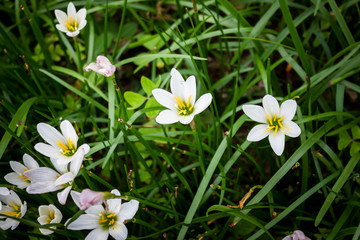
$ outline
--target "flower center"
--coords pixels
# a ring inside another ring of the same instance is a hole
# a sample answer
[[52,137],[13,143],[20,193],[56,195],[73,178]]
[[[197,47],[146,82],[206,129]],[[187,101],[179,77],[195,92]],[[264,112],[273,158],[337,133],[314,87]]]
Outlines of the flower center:
[[282,121],[284,117],[284,116],[280,118],[277,118],[276,113],[273,119],[267,114],[265,113],[269,121],[268,122],[268,126],[269,126],[267,130],[264,132],[267,132],[273,129],[274,129],[274,136],[275,136],[279,129],[285,130],[284,125],[283,127]]
[[1,211],[2,214],[6,214],[5,215],[14,217],[19,218],[21,214],[21,206],[17,205],[16,205],[10,201],[9,202],[11,206],[7,206],[13,211]]
[[107,229],[114,225],[117,220],[117,215],[116,217],[115,213],[109,212],[101,212],[100,216],[100,220],[98,221],[101,226],[105,229]]
[[55,213],[51,211],[50,210],[49,215],[47,219],[47,220],[50,224],[51,222],[55,217]]
[[[28,178],[25,176],[21,174],[18,174],[19,177],[24,178],[22,179],[26,182],[27,182],[31,183],[30,182],[29,178]],[[23,172],[25,172],[29,169],[25,168],[24,167]]]
[[180,98],[179,96],[175,97],[174,98],[178,105],[178,115],[185,116],[187,116],[194,112],[194,107],[190,104],[191,97],[190,95],[187,101],[188,102],[183,102]]
[[68,157],[72,156],[76,152],[76,148],[74,144],[73,145],[73,141],[69,138],[68,143],[67,145],[64,144],[58,140],[57,141],[57,145],[61,147],[61,150],[60,150],[62,154]]
[[78,28],[78,23],[76,17],[73,22],[73,20],[71,16],[70,15],[69,19],[66,19],[66,25],[68,29],[68,31],[73,32],[77,30]]

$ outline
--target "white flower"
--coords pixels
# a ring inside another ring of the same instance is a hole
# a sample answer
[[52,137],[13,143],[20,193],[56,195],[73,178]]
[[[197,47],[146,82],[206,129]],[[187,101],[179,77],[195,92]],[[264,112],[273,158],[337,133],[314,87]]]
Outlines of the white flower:
[[31,194],[40,194],[49,192],[53,192],[61,189],[65,189],[57,193],[58,201],[63,205],[65,204],[69,193],[72,188],[73,182],[80,169],[84,156],[90,150],[89,146],[84,144],[77,150],[70,165],[70,170],[69,172],[66,165],[59,165],[56,161],[52,160],[52,162],[57,171],[47,167],[42,167],[35,169],[30,170],[25,172],[24,174],[31,182],[30,186],[27,187],[26,191]]
[[[10,191],[5,187],[0,187],[0,195],[5,195],[5,196],[10,194]],[[2,208],[2,204],[0,200],[0,211]]]
[[39,166],[37,162],[29,155],[24,153],[23,158],[24,165],[16,161],[10,161],[10,165],[12,169],[14,172],[9,173],[4,177],[6,181],[17,186],[18,188],[23,189],[30,185],[30,180],[22,174],[25,172],[32,169],[39,168]]
[[[59,210],[58,208],[57,208],[52,204],[48,205],[43,205],[39,206],[38,210],[40,216],[37,218],[38,222],[42,225],[44,225],[52,223],[60,223],[62,219],[62,214]],[[48,235],[53,233],[53,231],[46,228],[39,228],[40,232],[45,235]],[[49,228],[56,229],[56,227],[54,226],[52,226]]]
[[174,67],[171,71],[170,87],[172,94],[162,89],[154,89],[152,92],[155,98],[160,104],[164,106],[169,109],[161,111],[155,119],[157,123],[162,124],[170,124],[175,123],[179,121],[183,124],[189,124],[193,119],[195,115],[200,113],[206,109],[210,104],[212,100],[212,97],[210,93],[203,94],[195,103],[196,97],[196,81],[194,76],[190,76],[185,82],[181,75]]
[[71,1],[68,5],[67,10],[67,14],[64,12],[60,10],[56,9],[55,12],[56,17],[59,23],[56,26],[57,29],[65,33],[66,33],[66,35],[70,37],[74,37],[78,35],[80,30],[86,26],[87,22],[85,19],[86,17],[86,9],[84,8],[80,9],[77,13],[74,5]]
[[79,198],[80,209],[83,210],[84,210],[94,205],[98,205],[103,203],[105,194],[106,193],[102,192],[93,191],[89,189],[85,189],[80,193]]
[[[40,135],[48,144],[42,143],[38,143],[35,145],[35,149],[42,154],[49,157],[53,160],[57,160],[59,164],[63,165],[68,163],[72,161],[78,148],[77,147],[78,136],[74,128],[68,120],[63,120],[60,125],[61,133],[56,129],[48,124],[42,123],[37,124],[37,129]],[[83,144],[81,147],[86,146],[84,147],[89,148],[88,144]]]
[[[138,209],[139,203],[137,200],[132,200],[126,203],[121,204],[121,198],[117,198],[113,199],[106,200],[108,207],[106,211],[102,205],[96,205],[92,206],[85,211],[87,213],[82,215],[74,221],[67,226],[68,229],[73,230],[93,229],[87,236],[85,240],[95,239],[98,240],[104,240],[108,238],[109,234],[116,240],[122,240],[127,238],[128,232],[124,222],[134,217]],[[112,190],[111,193],[117,196],[121,196],[118,190]]]
[[113,75],[116,69],[117,68],[113,65],[112,64],[109,59],[104,56],[97,56],[96,63],[91,63],[87,66],[84,68],[87,72],[91,70],[92,70],[98,73],[107,77],[109,77]]
[[280,107],[276,99],[270,95],[266,95],[263,99],[263,107],[255,105],[243,105],[243,110],[248,117],[257,122],[263,123],[252,128],[247,137],[247,141],[255,142],[259,141],[268,136],[270,144],[275,153],[279,156],[283,153],[285,144],[285,135],[292,137],[297,137],[301,134],[301,130],[297,124],[292,121],[296,111],[297,106],[296,101],[292,100],[287,100],[282,103]]
[[[2,206],[1,213],[2,214],[9,216],[14,217],[18,219],[22,218],[25,214],[27,210],[27,206],[26,202],[22,203],[20,199],[16,193],[14,191],[10,190],[8,195],[0,195],[0,201],[6,204]],[[0,220],[2,218],[6,218],[6,220],[4,221],[0,221],[0,228],[4,230],[11,228],[11,230],[13,230],[18,226],[20,222],[15,219],[11,218],[7,218],[3,216],[0,216]]]
[[283,240],[311,240],[310,238],[306,237],[304,233],[302,231],[298,230],[294,231],[292,235],[289,235],[282,239]]

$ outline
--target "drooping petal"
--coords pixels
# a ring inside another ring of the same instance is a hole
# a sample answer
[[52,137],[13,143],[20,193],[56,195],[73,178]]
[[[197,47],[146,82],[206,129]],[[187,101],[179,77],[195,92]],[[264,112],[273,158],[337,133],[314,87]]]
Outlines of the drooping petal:
[[248,117],[254,121],[261,123],[267,123],[268,121],[267,117],[265,113],[264,108],[256,105],[243,105],[242,108],[244,112]]
[[58,190],[62,188],[61,186],[55,186],[54,182],[47,181],[49,182],[37,182],[30,184],[31,185],[26,188],[27,193],[32,194],[40,194],[49,192],[53,192]]
[[84,157],[84,155],[88,153],[90,150],[90,148],[88,144],[84,144],[80,146],[76,152],[72,157],[70,165],[70,172],[72,172],[75,178],[78,173],[81,167]]
[[86,240],[107,240],[108,238],[109,232],[99,227],[100,228],[97,228],[93,230],[89,233],[85,239]]
[[21,174],[26,170],[28,169],[22,164],[16,161],[10,161],[10,165],[13,171],[14,170],[17,174]]
[[73,181],[74,177],[74,175],[70,172],[68,172],[62,175],[58,178],[56,179],[55,184],[56,186],[60,186],[71,181]]
[[184,94],[184,99],[183,99],[186,103],[188,100],[190,96],[190,104],[193,105],[195,104],[196,96],[196,80],[194,76],[193,75],[189,77],[188,78],[185,83]]
[[276,155],[280,156],[283,153],[285,144],[285,136],[282,132],[278,131],[275,136],[271,132],[269,135],[269,141],[272,148]]
[[76,9],[73,3],[71,1],[68,5],[67,10],[67,15],[70,19],[71,16],[73,20],[75,19],[76,15]]
[[176,97],[180,97],[180,99],[184,99],[184,90],[185,82],[179,71],[174,68],[171,71],[170,87],[172,94]]
[[39,168],[39,165],[36,160],[29,155],[25,153],[23,156],[23,160],[24,164],[29,170],[32,169]]
[[260,124],[258,125],[257,125],[251,129],[247,137],[247,140],[252,142],[256,142],[261,140],[268,136],[271,131],[266,132],[267,128],[268,130],[268,125],[266,124]]
[[117,240],[125,240],[127,238],[128,232],[127,228],[126,228],[125,224],[117,222],[113,226],[109,228],[109,232],[112,237]]
[[21,177],[17,174],[15,172],[11,172],[4,176],[4,179],[10,183],[17,186],[18,188],[23,189],[30,185],[30,182],[25,181],[25,179]]
[[136,200],[132,200],[128,202],[122,204],[121,207],[119,214],[120,220],[118,221],[123,222],[124,220],[128,220],[133,218],[138,210],[139,204],[140,203]]
[[297,137],[301,134],[301,130],[299,126],[295,123],[293,121],[289,121],[287,122],[283,122],[283,124],[285,128],[284,134],[290,137]]
[[293,118],[296,112],[297,106],[297,104],[295,100],[290,99],[283,102],[280,107],[280,117],[284,116],[283,121],[291,121]]
[[68,196],[72,187],[70,186],[66,187],[63,191],[57,193],[57,197],[60,204],[65,205]]
[[[99,216],[90,214],[82,214],[74,221],[70,223],[67,227],[67,229],[74,230],[86,230],[93,229],[99,227],[99,222],[98,224]],[[100,213],[101,212],[97,213],[100,214]]]
[[91,63],[84,68],[87,72],[91,70],[97,72],[101,69],[100,65],[96,63]]
[[160,88],[152,90],[152,93],[157,102],[162,105],[169,109],[174,110],[172,111],[177,111],[177,105],[178,105],[174,97],[175,97],[174,95],[162,89],[158,89]]
[[180,123],[184,124],[185,125],[190,123],[193,119],[195,115],[194,113],[188,116],[179,116],[180,118]]
[[66,23],[67,17],[66,13],[60,10],[55,9],[57,10],[55,10],[55,15],[60,25],[65,26],[66,26]]
[[265,114],[266,112],[270,117],[274,117],[275,115],[279,116],[279,112],[280,110],[278,102],[274,97],[270,95],[265,95],[262,101],[264,110],[265,110]]
[[30,170],[29,170],[23,173],[23,175],[30,179],[31,181],[36,182],[55,181],[59,177],[59,173],[50,168],[45,167],[42,167]]
[[155,119],[156,122],[160,124],[170,124],[178,122],[180,120],[180,116],[175,111],[171,110],[162,110]]
[[80,192],[79,192],[72,190],[71,189],[70,194],[75,204],[80,208],[79,200]]
[[58,148],[54,147],[54,146],[43,143],[37,143],[34,147],[38,152],[48,157],[60,158],[64,157],[63,156],[60,151],[60,147]]
[[58,147],[57,143],[58,139],[60,142],[66,142],[66,140],[62,134],[56,129],[50,125],[45,123],[40,123],[38,124],[37,125],[37,130],[40,136],[47,142],[51,145],[55,147]]
[[67,120],[65,120],[61,122],[60,127],[61,131],[63,135],[66,140],[65,144],[67,145],[69,141],[69,139],[71,139],[73,144],[77,147],[78,136],[74,128],[71,123]]
[[205,110],[211,103],[212,99],[212,95],[210,93],[206,93],[199,98],[194,105],[194,115],[198,114]]
[[85,8],[81,8],[77,13],[77,19],[80,23],[83,19],[84,21],[86,17],[86,10]]

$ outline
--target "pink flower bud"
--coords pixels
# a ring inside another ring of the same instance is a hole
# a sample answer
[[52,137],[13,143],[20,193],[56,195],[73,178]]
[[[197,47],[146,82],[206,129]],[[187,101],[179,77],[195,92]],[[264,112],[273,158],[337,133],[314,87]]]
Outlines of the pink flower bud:
[[104,56],[98,56],[96,62],[97,63],[91,63],[83,69],[85,69],[85,71],[89,71],[92,70],[98,73],[107,77],[109,77],[113,75],[116,69],[116,67],[115,66],[111,64],[110,60]]
[[85,210],[90,207],[94,205],[97,205],[102,204],[103,200],[104,202],[104,192],[99,192],[93,191],[89,189],[83,189],[79,196],[79,202],[80,208],[81,210]]

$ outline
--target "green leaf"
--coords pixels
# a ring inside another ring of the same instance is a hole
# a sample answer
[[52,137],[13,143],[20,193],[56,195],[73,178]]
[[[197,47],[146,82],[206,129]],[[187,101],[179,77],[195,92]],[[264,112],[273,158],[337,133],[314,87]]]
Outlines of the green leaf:
[[147,98],[137,93],[130,91],[128,91],[124,93],[124,97],[126,101],[130,104],[132,109],[135,109],[139,107],[145,102],[146,99]]
[[154,83],[148,78],[144,76],[142,76],[141,79],[141,83],[142,87],[148,96],[150,96],[152,94],[152,90],[156,88]]
[[360,127],[357,125],[356,125],[351,128],[352,136],[352,137],[354,140],[359,139],[360,139]]
[[350,135],[346,132],[348,131],[343,131],[339,133],[339,136],[338,149],[341,150],[345,148],[349,145],[352,140]]
[[[151,97],[147,102],[145,106],[145,110],[147,108],[160,107],[161,105],[156,101],[154,97]],[[156,110],[152,111],[149,111],[145,112],[146,116],[150,118],[154,118],[159,114],[160,110]]]
[[354,141],[351,146],[350,151],[350,155],[353,156],[360,151],[360,142],[358,142]]

